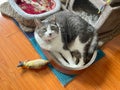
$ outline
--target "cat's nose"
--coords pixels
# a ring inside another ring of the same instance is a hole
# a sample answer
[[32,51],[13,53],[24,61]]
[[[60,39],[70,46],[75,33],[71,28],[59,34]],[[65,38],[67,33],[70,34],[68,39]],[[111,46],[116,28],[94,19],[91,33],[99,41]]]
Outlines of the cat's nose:
[[52,36],[52,33],[49,33],[49,36]]

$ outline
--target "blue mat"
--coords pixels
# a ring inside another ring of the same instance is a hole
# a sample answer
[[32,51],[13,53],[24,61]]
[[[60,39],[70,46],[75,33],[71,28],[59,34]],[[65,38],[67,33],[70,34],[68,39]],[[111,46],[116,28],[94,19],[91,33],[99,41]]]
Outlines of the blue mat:
[[[49,66],[51,70],[55,75],[64,87],[66,85],[72,80],[73,80],[76,75],[69,75],[62,73],[58,71],[50,64],[49,65]],[[32,45],[40,56],[44,59],[48,59],[47,58],[44,54],[42,50],[38,44],[37,43],[34,37],[34,34],[33,33],[29,33],[23,32],[29,40],[30,41]],[[102,52],[104,51],[98,50],[98,52],[95,62],[101,59],[105,54]],[[16,24],[19,28],[19,24],[16,22],[17,21],[13,19],[13,20]]]

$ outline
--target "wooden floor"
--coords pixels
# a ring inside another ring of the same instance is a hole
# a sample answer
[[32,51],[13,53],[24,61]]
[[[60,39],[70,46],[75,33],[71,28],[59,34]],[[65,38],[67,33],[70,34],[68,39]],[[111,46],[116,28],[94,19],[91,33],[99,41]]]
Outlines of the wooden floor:
[[35,59],[39,58],[39,56],[36,52],[32,46],[23,34],[13,22],[11,19],[4,17],[0,15],[0,90],[120,90],[120,36],[118,36],[104,46],[102,49],[105,52],[106,56],[94,64],[92,65],[79,75],[71,82],[66,86],[64,88],[55,76],[47,66],[45,69],[36,71],[32,70],[25,70],[16,67],[19,61],[22,60]]

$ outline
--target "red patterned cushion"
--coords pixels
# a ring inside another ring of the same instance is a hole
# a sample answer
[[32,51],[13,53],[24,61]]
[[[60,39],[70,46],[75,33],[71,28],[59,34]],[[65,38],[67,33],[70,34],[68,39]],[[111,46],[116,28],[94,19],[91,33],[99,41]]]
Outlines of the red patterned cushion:
[[[54,0],[39,0],[40,1],[38,2],[37,2],[38,0],[32,0],[34,3],[37,3],[37,5],[39,5],[39,7],[31,3],[26,3],[25,1],[27,0],[23,1],[25,0],[16,0],[16,2],[20,7],[22,10],[29,14],[40,14],[48,11],[53,9],[55,7],[55,3]],[[47,1],[46,2],[46,3],[43,2]]]

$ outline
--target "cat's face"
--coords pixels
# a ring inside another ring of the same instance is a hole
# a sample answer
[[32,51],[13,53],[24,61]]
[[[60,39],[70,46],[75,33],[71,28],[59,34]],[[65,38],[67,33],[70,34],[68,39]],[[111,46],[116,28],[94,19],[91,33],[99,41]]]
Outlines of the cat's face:
[[36,22],[38,23],[36,29],[36,30],[38,34],[43,40],[49,42],[47,41],[51,41],[57,37],[59,33],[59,28],[55,21],[56,20],[45,20],[41,22],[39,20],[39,24],[38,21]]

